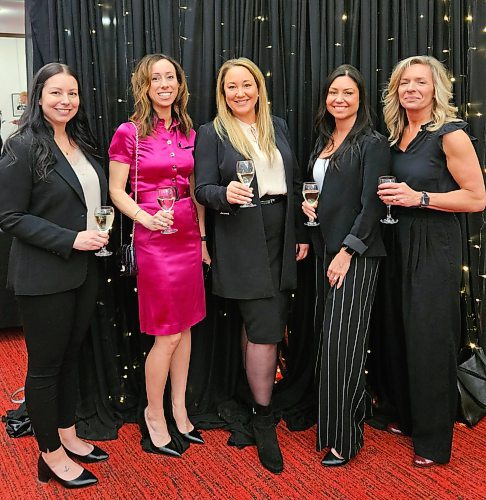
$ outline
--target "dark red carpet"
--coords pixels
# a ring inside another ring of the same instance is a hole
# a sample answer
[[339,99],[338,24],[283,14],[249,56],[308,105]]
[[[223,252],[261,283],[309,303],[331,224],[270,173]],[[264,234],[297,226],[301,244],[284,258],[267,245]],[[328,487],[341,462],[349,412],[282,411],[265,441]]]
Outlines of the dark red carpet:
[[[143,453],[139,445],[140,436],[136,425],[126,425],[121,429],[117,440],[100,444],[111,454],[108,462],[87,467],[99,477],[99,484],[86,490],[68,491],[52,482],[46,485],[37,482],[36,475],[37,448],[33,437],[14,439],[8,437],[3,426],[0,430],[0,499],[50,499],[69,498],[92,499],[226,498],[249,499],[288,498],[352,498],[395,499],[426,498],[443,499],[486,499],[486,421],[482,421],[473,431],[462,425],[456,426],[453,456],[450,465],[421,470],[411,466],[412,452],[409,440],[367,427],[365,446],[359,456],[346,466],[332,470],[323,468],[320,463],[323,454],[315,452],[315,428],[304,432],[290,432],[281,423],[278,430],[286,469],[279,477],[267,472],[259,464],[254,446],[241,450],[226,446],[228,434],[220,430],[204,431],[205,446],[194,445],[179,459],[167,458]],[[10,394],[23,383],[27,358],[20,332],[0,331],[0,414],[13,407],[9,400]]]

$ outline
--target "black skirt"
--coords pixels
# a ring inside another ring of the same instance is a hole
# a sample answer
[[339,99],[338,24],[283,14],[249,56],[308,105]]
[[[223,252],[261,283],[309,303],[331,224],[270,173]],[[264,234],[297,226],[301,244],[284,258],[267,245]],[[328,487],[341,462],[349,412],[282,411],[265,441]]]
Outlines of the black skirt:
[[249,341],[258,344],[270,344],[280,342],[283,338],[287,322],[289,303],[289,291],[280,291],[280,280],[282,269],[284,238],[286,207],[285,199],[283,196],[278,203],[270,204],[261,206],[266,240],[266,249],[268,253],[268,261],[271,272],[274,291],[274,296],[260,299],[241,299],[237,300],[240,313],[243,319]]

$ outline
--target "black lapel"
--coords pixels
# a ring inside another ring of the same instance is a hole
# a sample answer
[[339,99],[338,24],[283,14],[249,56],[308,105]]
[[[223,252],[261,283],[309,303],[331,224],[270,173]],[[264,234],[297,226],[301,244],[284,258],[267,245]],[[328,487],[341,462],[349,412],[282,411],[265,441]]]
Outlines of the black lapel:
[[293,165],[292,152],[290,146],[286,137],[283,131],[280,127],[276,121],[274,121],[275,137],[277,147],[281,154],[283,160],[288,192],[289,191],[292,190],[293,178]]
[[53,140],[52,143],[52,150],[57,160],[56,164],[54,164],[53,169],[68,183],[78,196],[84,205],[86,206],[86,203],[84,195],[83,190],[77,176],[69,163],[57,145]]

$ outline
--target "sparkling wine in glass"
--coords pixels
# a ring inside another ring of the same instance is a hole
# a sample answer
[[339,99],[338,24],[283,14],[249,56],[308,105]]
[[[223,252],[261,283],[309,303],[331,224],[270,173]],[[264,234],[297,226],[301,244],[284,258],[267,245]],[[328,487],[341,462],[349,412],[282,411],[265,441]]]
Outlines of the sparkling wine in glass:
[[[157,201],[161,209],[166,213],[171,211],[174,205],[177,195],[175,187],[171,186],[166,187],[158,188],[157,195]],[[161,232],[161,234],[171,234],[177,232],[177,229],[169,227],[165,227]]]
[[[319,196],[319,188],[317,182],[303,182],[303,189],[302,193],[305,200],[309,205],[313,206],[317,203]],[[305,225],[310,227],[319,226],[320,224],[319,222],[309,217],[309,221],[304,223]]]
[[[236,171],[239,181],[247,187],[249,187],[254,177],[255,172],[253,160],[244,160],[242,161],[237,161],[236,167]],[[240,205],[240,208],[244,208],[255,207],[256,205],[251,202]]]
[[[100,206],[95,209],[94,214],[95,219],[98,230],[103,233],[108,233],[112,226],[114,219],[114,208],[111,206]],[[105,245],[94,255],[101,257],[104,257],[112,255],[112,252],[107,250]]]
[[[387,204],[387,214],[386,218],[382,219],[380,219],[380,222],[384,224],[396,224],[398,221],[398,219],[394,219],[391,215],[391,205]],[[386,183],[396,183],[396,177],[392,176],[380,176],[378,179],[378,185]]]

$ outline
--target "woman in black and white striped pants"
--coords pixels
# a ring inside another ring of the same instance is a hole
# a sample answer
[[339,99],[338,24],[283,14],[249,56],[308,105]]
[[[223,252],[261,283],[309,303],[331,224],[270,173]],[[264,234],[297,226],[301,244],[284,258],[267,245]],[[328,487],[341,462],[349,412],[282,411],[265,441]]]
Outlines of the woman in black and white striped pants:
[[362,75],[351,65],[342,65],[332,72],[327,79],[316,120],[318,136],[309,164],[309,170],[320,191],[319,203],[311,205],[305,200],[301,208],[311,218],[318,218],[320,225],[311,230],[316,258],[316,331],[320,334],[316,370],[316,377],[318,392],[318,414],[317,449],[330,448],[321,463],[326,466],[338,466],[346,463],[363,447],[363,424],[365,413],[365,394],[364,365],[367,351],[369,318],[374,297],[380,258],[385,255],[379,221],[384,212],[377,194],[378,177],[388,173],[390,156],[387,140],[373,129]]

